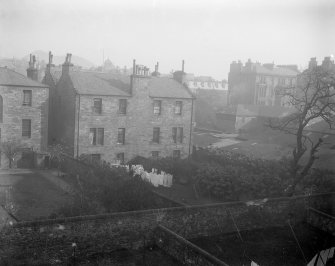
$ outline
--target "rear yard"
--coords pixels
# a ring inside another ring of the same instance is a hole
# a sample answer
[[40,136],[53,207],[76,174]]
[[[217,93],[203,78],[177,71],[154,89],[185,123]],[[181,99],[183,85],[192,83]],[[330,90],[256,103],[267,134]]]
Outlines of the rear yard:
[[67,203],[71,200],[71,197],[56,186],[50,182],[36,171],[24,170],[0,170],[0,204],[5,207],[7,211],[11,212],[18,220],[31,220],[41,218],[46,218],[48,217],[59,208]]

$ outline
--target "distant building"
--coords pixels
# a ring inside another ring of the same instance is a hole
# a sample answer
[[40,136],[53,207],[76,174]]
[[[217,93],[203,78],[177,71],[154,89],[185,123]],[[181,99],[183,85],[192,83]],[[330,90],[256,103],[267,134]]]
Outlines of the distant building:
[[[131,159],[136,156],[153,157],[153,158],[170,156],[184,158],[188,156],[191,150],[192,144],[191,138],[194,96],[183,84],[185,73],[181,71],[174,72],[174,78],[160,77],[157,64],[155,71],[151,76],[148,67],[137,65],[134,59],[133,72],[130,76],[121,74],[81,71],[72,71],[71,54],[68,54],[62,68],[62,72],[52,94],[53,112],[50,124],[54,135],[53,142],[66,144],[72,156],[77,157],[87,155],[93,160],[103,160],[114,163],[123,162]],[[46,74],[45,81],[52,87],[52,82],[57,78],[54,72],[50,71]]]
[[194,92],[198,89],[213,90],[227,90],[227,81],[225,80],[216,80],[213,78],[209,76],[200,76],[196,77],[192,74],[187,74],[186,79],[186,83],[189,89],[193,92]]
[[302,86],[306,85],[302,83],[307,82],[305,81],[306,75],[314,69],[321,69],[325,71],[325,73],[326,73],[334,78],[335,76],[335,67],[334,60],[330,57],[325,57],[323,61],[319,66],[315,57],[314,57],[310,59],[308,68],[298,75],[298,79],[297,84],[298,86]]
[[216,80],[209,76],[201,76],[195,77],[193,74],[187,73],[185,77],[184,84],[193,92],[196,97],[195,106],[195,120],[197,128],[217,129],[217,123],[215,113],[223,109],[227,104],[227,80]]
[[296,65],[283,65],[267,64],[253,63],[250,59],[243,65],[241,61],[237,62],[231,62],[228,80],[228,100],[230,105],[244,104],[248,104],[272,106],[288,106],[287,99],[281,95],[282,88],[295,87],[299,72]]
[[[14,140],[19,141],[22,148],[22,151],[16,159],[16,166],[21,167],[32,167],[36,161],[40,159],[40,155],[47,151],[48,127],[48,113],[49,89],[47,85],[38,82],[38,70],[36,66],[36,61],[34,56],[30,56],[29,68],[27,70],[27,77],[7,68],[0,68],[0,135],[1,141]],[[1,167],[8,167],[8,162],[4,154],[1,154]]]

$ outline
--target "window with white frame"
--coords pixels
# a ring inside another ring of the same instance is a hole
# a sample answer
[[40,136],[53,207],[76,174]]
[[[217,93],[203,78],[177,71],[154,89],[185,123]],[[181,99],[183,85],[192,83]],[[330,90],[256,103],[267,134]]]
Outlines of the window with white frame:
[[174,109],[175,113],[175,114],[180,115],[182,114],[182,106],[183,102],[181,101],[176,101],[175,104],[175,111]]
[[160,100],[154,100],[153,105],[153,113],[157,115],[161,114],[161,109],[162,101]]

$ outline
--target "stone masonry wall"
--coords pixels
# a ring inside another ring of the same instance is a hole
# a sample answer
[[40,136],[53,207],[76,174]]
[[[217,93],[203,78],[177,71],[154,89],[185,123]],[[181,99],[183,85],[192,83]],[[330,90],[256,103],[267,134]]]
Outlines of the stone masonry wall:
[[[146,157],[150,157],[152,151],[159,151],[159,156],[163,157],[172,156],[174,150],[180,150],[183,158],[188,156],[190,140],[190,127],[192,103],[191,99],[157,98],[150,98],[147,83],[150,78],[134,78],[133,97],[99,96],[80,95],[79,136],[79,154],[101,154],[101,159],[108,161],[116,160],[116,153],[124,153],[126,161],[137,155]],[[89,134],[90,128],[104,128],[104,145],[90,145]],[[172,133],[172,127],[183,127],[183,143],[173,144]],[[102,114],[93,114],[93,98],[102,98]],[[127,99],[127,115],[118,114],[119,103],[119,99]],[[162,107],[160,116],[153,113],[153,99],[162,100]],[[174,105],[176,100],[183,100],[182,115],[174,115]],[[153,127],[160,127],[160,144],[152,143],[153,133]],[[125,128],[125,144],[118,144],[117,141],[118,128]],[[77,95],[77,108],[79,105]],[[77,138],[77,131],[74,136]],[[78,125],[76,123],[75,131]]]
[[75,148],[75,124],[76,118],[75,114],[76,98],[75,92],[72,88],[72,82],[68,79],[62,77],[57,85],[54,104],[55,106],[55,119],[51,122],[53,123],[51,127],[54,129],[57,142],[58,141],[65,145],[68,151],[72,156],[76,155],[74,150]]
[[332,216],[326,213],[320,211],[313,208],[309,208],[308,216],[307,218],[307,222],[311,225],[331,234],[335,236],[335,216]]
[[88,257],[98,252],[114,250],[121,247],[132,249],[136,249],[153,241],[154,229],[160,224],[187,239],[232,232],[236,231],[233,219],[240,230],[245,230],[268,227],[286,225],[289,218],[292,224],[302,222],[306,216],[306,209],[318,202],[326,200],[331,204],[335,194],[324,194],[310,197],[302,196],[287,198],[270,199],[262,205],[249,205],[244,202],[225,203],[186,207],[180,207],[110,214],[31,222],[23,222],[3,229],[2,240],[0,244],[0,250],[5,249],[7,255],[14,256],[19,249],[21,256],[30,256],[34,253],[41,257],[63,258],[71,254],[71,243],[75,242],[78,246],[78,256]]
[[[1,141],[14,138],[22,142],[23,147],[32,148],[34,151],[43,152],[47,150],[48,131],[47,133],[48,125],[48,107],[49,89],[45,88],[4,86],[0,86],[0,94],[3,98],[3,123],[0,123],[1,133]],[[31,138],[22,138],[22,119],[31,119]],[[32,106],[23,106],[23,90],[32,90]],[[7,167],[5,156],[3,154],[1,167]]]
[[45,84],[49,85],[49,110],[48,119],[49,123],[48,130],[48,144],[52,144],[55,139],[56,139],[55,130],[55,122],[54,124],[55,118],[55,114],[57,111],[55,106],[57,97],[56,96],[56,85],[50,73],[50,71],[46,70],[44,78],[42,82]]
[[204,250],[195,245],[179,235],[163,226],[158,226],[154,234],[155,241],[159,248],[182,263],[183,265],[187,265],[218,266],[227,266],[227,264],[212,255]]

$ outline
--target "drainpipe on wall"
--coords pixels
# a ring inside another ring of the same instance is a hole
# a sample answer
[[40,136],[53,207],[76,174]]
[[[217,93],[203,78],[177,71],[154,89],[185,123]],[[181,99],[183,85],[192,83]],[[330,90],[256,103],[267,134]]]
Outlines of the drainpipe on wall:
[[194,98],[192,97],[191,113],[191,117],[190,128],[190,132],[189,147],[189,158],[191,154],[191,152],[192,135],[193,119],[193,108]]
[[77,160],[79,157],[79,129],[80,113],[80,94],[76,94],[79,96],[78,107],[77,123]]

